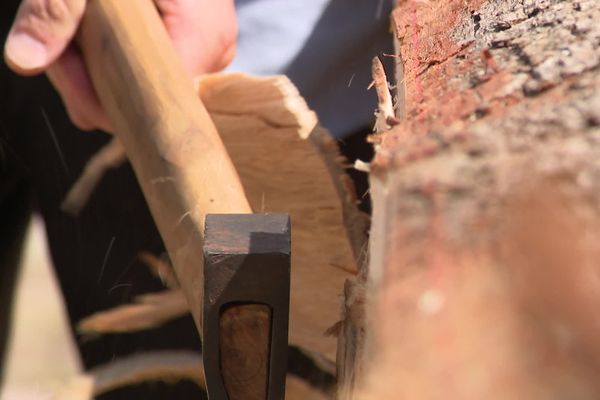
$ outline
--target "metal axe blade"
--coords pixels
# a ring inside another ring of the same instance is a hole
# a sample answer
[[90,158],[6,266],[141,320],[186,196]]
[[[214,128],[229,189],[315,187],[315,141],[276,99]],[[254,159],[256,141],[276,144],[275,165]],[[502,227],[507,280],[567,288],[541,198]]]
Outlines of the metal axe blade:
[[210,400],[280,400],[284,398],[287,360],[290,283],[290,265],[291,247],[289,214],[212,214],[207,216],[205,226],[204,261],[203,353],[207,390]]

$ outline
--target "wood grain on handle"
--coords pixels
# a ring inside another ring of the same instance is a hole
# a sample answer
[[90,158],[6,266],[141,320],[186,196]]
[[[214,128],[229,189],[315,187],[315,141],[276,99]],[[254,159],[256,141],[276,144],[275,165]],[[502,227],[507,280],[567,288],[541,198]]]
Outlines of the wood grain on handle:
[[156,223],[169,253],[197,326],[200,332],[203,282],[202,239],[205,215],[209,213],[249,213],[251,210],[236,172],[206,110],[194,91],[191,78],[184,69],[151,0],[89,0],[79,35],[79,42],[96,90],[128,155]]

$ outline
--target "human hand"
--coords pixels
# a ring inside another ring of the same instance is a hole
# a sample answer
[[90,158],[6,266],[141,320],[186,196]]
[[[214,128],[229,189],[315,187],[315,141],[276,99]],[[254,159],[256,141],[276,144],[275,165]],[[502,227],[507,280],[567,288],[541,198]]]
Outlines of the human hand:
[[[22,75],[34,75],[45,72],[61,96],[71,119],[75,125],[84,130],[101,129],[111,133],[112,128],[109,120],[100,103],[87,72],[79,49],[73,40],[86,6],[86,0],[23,0],[5,44],[4,55],[7,65],[15,72]],[[221,70],[231,62],[235,53],[237,26],[233,0],[153,0],[177,51],[181,57],[183,64],[191,76]]]

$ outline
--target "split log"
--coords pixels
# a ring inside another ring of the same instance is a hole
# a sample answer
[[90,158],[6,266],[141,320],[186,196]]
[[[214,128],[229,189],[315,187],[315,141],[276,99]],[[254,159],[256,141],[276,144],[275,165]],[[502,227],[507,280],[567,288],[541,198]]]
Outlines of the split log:
[[359,377],[360,391],[343,391],[343,398],[378,399],[454,399],[561,398],[594,399],[600,397],[597,375],[600,370],[600,325],[596,322],[600,295],[597,260],[600,253],[600,52],[600,8],[596,0],[550,1],[457,0],[419,1],[400,1],[392,19],[398,50],[400,101],[396,114],[403,121],[381,137],[374,162],[370,165],[373,212],[367,294],[368,304],[365,373]]
[[325,336],[325,332],[340,319],[340,297],[345,281],[358,273],[357,262],[364,258],[366,235],[366,217],[358,211],[353,187],[344,172],[336,144],[324,130],[318,127],[316,115],[311,111],[289,80],[283,76],[256,78],[241,74],[228,75],[219,74],[203,78],[198,84],[199,93],[219,130],[224,143],[238,171],[249,202],[254,209],[261,212],[289,212],[292,220],[292,259],[290,329],[290,343],[335,360],[336,338]]

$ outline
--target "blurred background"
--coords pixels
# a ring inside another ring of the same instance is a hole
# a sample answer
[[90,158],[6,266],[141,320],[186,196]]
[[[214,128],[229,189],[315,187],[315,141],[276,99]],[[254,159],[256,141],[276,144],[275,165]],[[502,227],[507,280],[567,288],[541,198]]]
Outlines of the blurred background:
[[13,317],[13,321],[9,345],[8,360],[4,385],[0,389],[0,400],[38,400],[53,399],[56,392],[73,380],[82,369],[68,328],[61,296],[49,259],[43,222],[35,216],[30,223],[27,236],[23,263],[19,279]]

